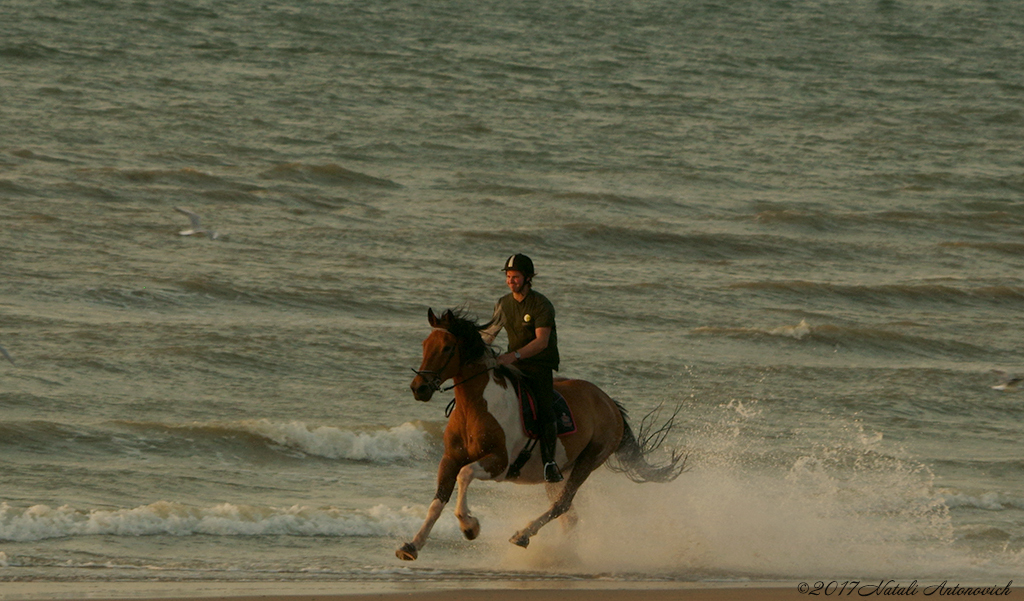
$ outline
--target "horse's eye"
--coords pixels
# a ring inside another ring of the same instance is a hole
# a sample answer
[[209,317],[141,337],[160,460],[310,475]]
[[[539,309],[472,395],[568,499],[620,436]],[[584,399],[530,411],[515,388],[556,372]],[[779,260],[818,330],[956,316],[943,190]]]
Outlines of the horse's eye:
[[445,345],[443,348],[443,352],[447,353],[452,351],[454,347],[452,346],[454,345]]

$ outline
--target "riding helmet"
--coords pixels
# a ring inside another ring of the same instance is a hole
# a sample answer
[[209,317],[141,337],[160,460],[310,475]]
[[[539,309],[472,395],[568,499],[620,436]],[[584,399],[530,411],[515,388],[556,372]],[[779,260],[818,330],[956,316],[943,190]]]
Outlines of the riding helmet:
[[512,255],[508,258],[502,271],[520,271],[526,278],[530,278],[535,275],[534,266],[532,260],[526,255],[520,253]]

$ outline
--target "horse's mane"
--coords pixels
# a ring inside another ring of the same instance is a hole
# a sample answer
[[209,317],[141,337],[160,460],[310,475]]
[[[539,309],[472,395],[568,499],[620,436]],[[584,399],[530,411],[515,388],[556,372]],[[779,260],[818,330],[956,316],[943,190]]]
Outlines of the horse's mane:
[[489,354],[493,357],[493,352],[490,346],[484,342],[480,332],[491,324],[489,323],[480,325],[462,309],[454,309],[446,312],[442,318],[441,325],[458,340],[460,356],[463,363],[470,363],[480,360]]

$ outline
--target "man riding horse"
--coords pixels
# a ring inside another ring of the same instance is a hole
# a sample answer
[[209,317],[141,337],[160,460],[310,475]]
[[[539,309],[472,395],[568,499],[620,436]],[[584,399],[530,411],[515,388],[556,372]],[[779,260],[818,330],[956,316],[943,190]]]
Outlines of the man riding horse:
[[[515,466],[530,442],[515,385],[511,383],[480,333],[484,327],[449,309],[439,317],[428,308],[428,321],[432,329],[423,342],[423,358],[410,387],[416,401],[427,402],[450,379],[456,397],[443,435],[444,451],[437,468],[437,490],[417,535],[396,550],[397,558],[415,561],[457,486],[455,516],[465,537],[471,541],[480,535],[480,521],[470,513],[466,491],[474,480],[513,481],[522,484],[544,483],[546,468],[536,456]],[[660,427],[652,421],[653,412],[643,419],[636,434],[631,429],[624,408],[591,382],[575,379],[559,379],[556,385],[571,412],[575,429],[564,434],[556,443],[557,454],[565,480],[563,484],[546,486],[552,506],[512,536],[511,542],[524,548],[546,523],[566,515],[566,526],[572,525],[572,502],[579,488],[592,472],[614,454],[617,465],[609,466],[637,482],[670,482],[684,470],[686,454],[673,450],[668,461],[654,465],[649,460],[650,454],[658,449],[672,429],[678,410]],[[507,355],[502,362],[530,367],[528,360],[550,349],[554,333],[553,311],[543,316],[532,307],[515,321],[502,324],[532,324],[532,339]],[[533,268],[513,255],[507,263],[513,303],[517,289],[524,302],[534,295],[525,284]],[[550,394],[551,380],[549,368],[546,383]],[[491,342],[500,327],[493,327]],[[544,462],[554,464],[554,456]]]
[[553,372],[560,367],[554,306],[547,298],[532,288],[532,280],[535,275],[533,261],[525,254],[514,254],[505,263],[506,283],[511,292],[498,300],[491,323],[480,333],[485,342],[490,345],[503,327],[508,335],[508,352],[498,356],[498,363],[514,366],[523,374],[533,392],[540,429],[540,444],[546,482],[560,482],[562,477],[555,459],[557,429],[554,407]]

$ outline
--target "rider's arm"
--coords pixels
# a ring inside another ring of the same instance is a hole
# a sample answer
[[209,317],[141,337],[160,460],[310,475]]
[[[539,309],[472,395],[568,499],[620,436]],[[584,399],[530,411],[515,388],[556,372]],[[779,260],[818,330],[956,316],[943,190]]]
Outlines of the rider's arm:
[[500,303],[495,305],[494,313],[490,322],[483,327],[480,332],[483,340],[488,345],[493,344],[494,340],[504,325],[504,317],[500,308]]
[[514,352],[504,354],[498,357],[498,361],[503,364],[510,364],[520,359],[525,359],[534,356],[538,354],[547,348],[552,330],[550,327],[539,327],[535,329],[536,338],[518,350],[519,357],[517,358]]

